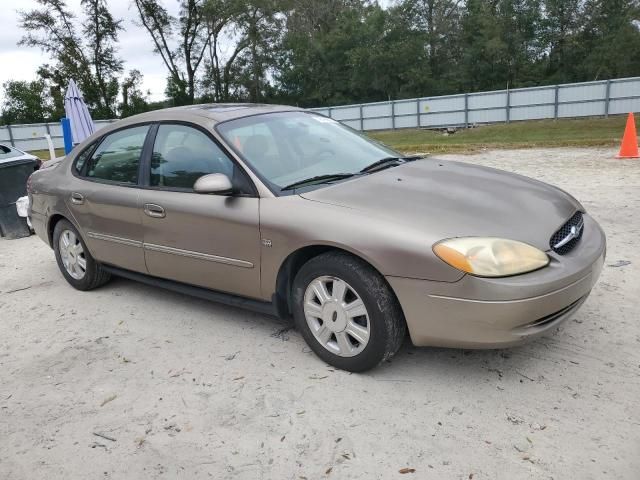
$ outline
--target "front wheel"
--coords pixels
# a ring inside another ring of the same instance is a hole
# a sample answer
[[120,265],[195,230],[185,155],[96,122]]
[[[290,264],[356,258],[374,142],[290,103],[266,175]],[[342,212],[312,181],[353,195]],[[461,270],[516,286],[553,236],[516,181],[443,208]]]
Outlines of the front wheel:
[[400,348],[406,332],[406,324],[398,301],[383,277],[367,263],[351,255],[340,252],[328,252],[312,259],[301,268],[294,280],[292,298],[294,319],[297,327],[313,351],[326,362],[336,367],[353,372],[365,371],[392,357]]

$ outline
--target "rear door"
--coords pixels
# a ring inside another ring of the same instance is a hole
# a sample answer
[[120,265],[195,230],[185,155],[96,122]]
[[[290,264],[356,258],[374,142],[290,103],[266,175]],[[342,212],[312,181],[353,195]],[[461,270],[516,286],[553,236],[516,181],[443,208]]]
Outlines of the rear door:
[[[241,168],[234,163],[208,132],[194,125],[165,123],[157,127],[150,164],[145,170],[145,187],[141,192],[145,258],[148,271],[152,275],[220,291],[256,298],[260,297],[260,261],[259,200],[251,183]],[[232,195],[210,195],[198,194],[193,191],[195,180],[209,173],[223,173],[231,178],[238,191]]]
[[80,228],[91,253],[98,261],[131,270],[146,273],[143,248],[143,234],[140,210],[140,192],[138,185],[142,153],[151,125],[138,125],[115,131],[102,138],[98,144],[91,147],[80,154],[73,168],[75,174],[67,204]]

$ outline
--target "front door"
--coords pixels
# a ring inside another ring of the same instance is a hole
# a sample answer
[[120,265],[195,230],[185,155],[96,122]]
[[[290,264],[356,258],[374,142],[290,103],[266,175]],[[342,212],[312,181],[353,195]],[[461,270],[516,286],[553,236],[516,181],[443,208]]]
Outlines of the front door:
[[[151,275],[239,295],[258,298],[260,294],[260,258],[259,201],[243,171],[229,158],[208,133],[196,127],[182,124],[160,124],[157,130],[147,178],[148,186],[140,192],[144,234],[144,249],[147,268]],[[197,178],[210,173],[225,173],[240,190],[229,196],[196,194],[192,188]]]
[[97,146],[90,147],[79,155],[75,164],[76,176],[73,178],[67,203],[81,231],[91,254],[100,262],[113,265],[135,271],[147,273],[142,246],[143,234],[139,203],[138,172],[144,144],[150,125],[144,125],[125,128],[106,135]]

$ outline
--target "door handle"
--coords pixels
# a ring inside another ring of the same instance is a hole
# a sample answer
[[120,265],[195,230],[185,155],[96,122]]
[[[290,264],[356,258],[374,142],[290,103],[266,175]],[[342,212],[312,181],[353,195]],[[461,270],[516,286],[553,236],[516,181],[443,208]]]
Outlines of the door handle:
[[144,205],[144,213],[148,216],[155,218],[164,218],[166,215],[164,208],[160,206],[155,204],[148,203]]
[[73,204],[80,205],[84,203],[84,197],[82,194],[75,192],[74,191],[71,195],[71,201]]

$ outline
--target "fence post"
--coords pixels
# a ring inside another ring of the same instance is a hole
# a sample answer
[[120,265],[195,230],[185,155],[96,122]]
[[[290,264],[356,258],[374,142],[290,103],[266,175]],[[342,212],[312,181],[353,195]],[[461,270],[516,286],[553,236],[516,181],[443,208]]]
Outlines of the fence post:
[[611,81],[609,78],[606,82],[606,88],[605,109],[605,118],[609,118],[610,95],[610,93]]
[[420,98],[416,99],[416,106],[417,124],[417,128],[420,128],[421,126],[421,117],[420,102]]
[[469,118],[468,99],[468,93],[464,93],[464,118],[465,128],[469,128]]
[[364,124],[363,109],[363,105],[361,104],[360,103],[359,108],[360,131],[364,132]]
[[506,123],[510,123],[510,90],[511,89],[507,88],[506,99]]
[[389,103],[391,103],[391,113],[392,129],[394,130],[396,129],[395,118],[395,100],[393,100]]
[[11,126],[10,124],[7,124],[7,127],[9,135],[9,140],[12,147],[16,147],[12,131]]
[[332,113],[333,107],[328,107],[328,113],[329,118],[333,118],[332,115]]
[[555,85],[555,90],[554,109],[554,120],[558,120],[559,108],[559,85]]
[[50,129],[49,123],[47,121],[45,124],[46,131],[49,136],[51,134]]

